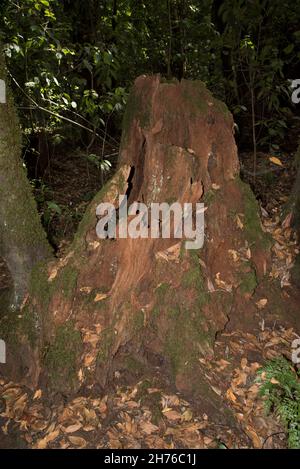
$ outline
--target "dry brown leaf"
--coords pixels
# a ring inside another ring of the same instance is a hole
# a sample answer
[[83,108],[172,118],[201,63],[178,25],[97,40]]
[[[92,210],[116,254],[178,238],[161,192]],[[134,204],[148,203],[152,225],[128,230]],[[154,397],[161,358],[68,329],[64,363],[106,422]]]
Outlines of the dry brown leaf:
[[267,305],[268,301],[266,298],[262,298],[264,299],[260,299],[257,303],[256,301],[256,307],[257,305],[258,309],[262,309]]
[[236,218],[237,227],[242,230],[244,229],[244,225],[241,220],[240,216],[237,213]]
[[42,390],[40,389],[36,391],[33,397],[33,400],[37,400],[41,398],[42,394]]
[[37,446],[36,444],[37,449],[45,449],[49,443],[55,440],[58,436],[60,432],[60,430],[58,429],[54,431],[53,431],[45,436],[44,438],[38,441]]
[[237,399],[235,395],[231,389],[230,388],[226,391],[226,395],[227,399],[231,401],[232,402],[236,402]]
[[241,368],[244,370],[246,367],[248,362],[247,358],[243,357],[241,360]]
[[88,354],[84,356],[84,365],[85,367],[89,367],[95,360],[96,362],[96,354]]
[[212,390],[218,395],[221,396],[222,392],[221,389],[215,386],[211,385]]
[[108,296],[107,294],[103,293],[99,293],[99,295],[98,293],[94,299],[94,302],[98,302],[103,300],[107,298]]
[[167,419],[171,421],[180,420],[181,418],[181,414],[178,412],[174,410],[171,410],[167,409],[162,411],[164,415]]
[[228,252],[232,257],[234,262],[237,262],[239,260],[239,256],[237,251],[232,249],[229,249]]
[[85,439],[81,437],[73,436],[69,436],[68,438],[71,443],[75,446],[81,448],[82,448],[86,447],[87,443]]
[[80,290],[80,292],[84,293],[89,294],[91,293],[92,289],[91,287],[81,287]]
[[56,277],[58,273],[58,269],[56,268],[54,268],[51,272],[48,278],[48,282],[52,282]]
[[188,422],[192,420],[193,418],[193,414],[191,410],[189,409],[187,409],[187,411],[186,409],[182,415],[182,420],[186,422]]
[[[96,427],[92,425],[85,425],[82,429],[84,430],[82,431],[88,432],[96,430]],[[98,426],[99,428],[99,425]]]
[[245,431],[247,434],[251,439],[253,443],[253,445],[256,449],[260,449],[262,445],[260,437],[257,434],[253,428],[248,425],[247,427],[246,425]]
[[158,431],[159,429],[160,428],[148,421],[145,421],[140,424],[141,431],[148,435],[149,435]]
[[80,423],[76,423],[78,424],[74,424],[69,426],[65,428],[63,428],[63,431],[66,433],[73,433],[77,431],[82,428],[82,424]]
[[283,166],[283,165],[280,159],[276,157],[272,156],[273,157],[269,157],[269,160],[274,164],[279,166]]

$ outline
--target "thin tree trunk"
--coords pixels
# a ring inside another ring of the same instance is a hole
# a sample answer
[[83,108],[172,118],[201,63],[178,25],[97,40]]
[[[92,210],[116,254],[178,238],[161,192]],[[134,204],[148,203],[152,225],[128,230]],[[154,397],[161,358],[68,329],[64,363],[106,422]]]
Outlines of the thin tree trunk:
[[8,86],[5,62],[2,48],[0,45],[0,80],[5,83],[6,90],[4,102],[0,102],[0,254],[5,261],[10,272],[14,283],[14,289],[11,306],[16,309],[21,303],[28,289],[29,277],[32,269],[36,263],[50,255],[51,251],[42,228],[36,206],[21,158],[21,132],[12,97]]

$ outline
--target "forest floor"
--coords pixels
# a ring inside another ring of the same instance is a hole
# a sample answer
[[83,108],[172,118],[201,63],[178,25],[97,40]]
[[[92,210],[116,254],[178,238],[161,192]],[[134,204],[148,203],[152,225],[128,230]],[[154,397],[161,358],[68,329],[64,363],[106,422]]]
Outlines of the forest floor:
[[[225,332],[217,337],[214,357],[201,360],[203,371],[214,392],[223,399],[224,406],[231,411],[233,418],[230,424],[207,415],[195,400],[186,400],[160,373],[159,369],[142,377],[137,374],[130,384],[125,384],[116,373],[115,385],[104,395],[96,385],[82,390],[72,399],[59,394],[49,395],[46,389],[30,390],[18,383],[8,382],[4,377],[0,377],[0,448],[164,448],[287,448],[286,434],[275,415],[266,415],[264,401],[260,394],[260,384],[257,380],[257,372],[268,359],[283,355],[287,357],[291,356],[291,343],[296,336],[297,311],[300,295],[290,280],[290,271],[299,248],[294,234],[287,220],[282,224],[280,214],[291,190],[293,170],[290,155],[280,155],[282,166],[271,163],[268,155],[259,155],[259,174],[253,182],[251,155],[245,154],[241,156],[243,178],[250,183],[261,205],[263,227],[273,236],[272,267],[268,279],[258,286],[253,296],[247,299],[245,313],[247,320],[242,328],[232,319]],[[74,189],[79,186],[82,173],[74,175],[65,160],[67,176],[55,193],[55,200],[64,200],[65,206],[74,201]],[[282,321],[277,308],[278,300],[290,313],[290,321]],[[86,193],[95,191],[98,184],[92,177],[91,187],[85,186]],[[63,251],[70,238],[68,231],[68,235],[58,243]],[[78,199],[81,211],[84,203]]]

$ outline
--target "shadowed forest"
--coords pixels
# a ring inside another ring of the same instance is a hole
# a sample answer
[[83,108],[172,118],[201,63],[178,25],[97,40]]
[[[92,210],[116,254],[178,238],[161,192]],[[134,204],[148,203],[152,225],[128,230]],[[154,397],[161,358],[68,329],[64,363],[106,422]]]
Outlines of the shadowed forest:
[[[0,449],[183,449],[300,449],[300,67],[300,3],[289,0],[85,0],[2,0],[0,7]],[[155,219],[154,206],[160,206]]]

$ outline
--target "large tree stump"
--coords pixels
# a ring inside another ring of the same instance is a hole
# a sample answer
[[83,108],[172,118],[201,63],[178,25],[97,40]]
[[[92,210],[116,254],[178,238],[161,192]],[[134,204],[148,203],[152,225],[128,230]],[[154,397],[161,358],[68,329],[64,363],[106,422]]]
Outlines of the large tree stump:
[[[25,307],[37,319],[35,335],[39,336],[35,346],[40,350],[42,372],[58,390],[69,390],[96,380],[103,386],[113,379],[117,370],[121,375],[133,362],[145,369],[147,364],[159,366],[169,375],[180,391],[194,394],[198,400],[218,408],[217,396],[208,385],[199,361],[202,357],[214,354],[214,342],[218,333],[224,330],[232,317],[240,314],[239,305],[252,295],[257,285],[257,279],[266,273],[269,242],[262,230],[256,201],[249,187],[240,181],[237,151],[233,136],[233,120],[225,105],[213,98],[202,82],[186,81],[167,83],[158,76],[146,77],[137,78],[130,96],[124,121],[119,168],[115,176],[95,198],[89,207],[67,256],[59,261],[35,269],[32,276],[31,299]],[[171,239],[98,239],[96,232],[96,207],[101,202],[110,202],[118,206],[118,196],[128,194],[129,202],[140,201],[148,205],[152,202],[203,202],[207,205],[204,247],[199,250],[185,250],[185,240]]]

